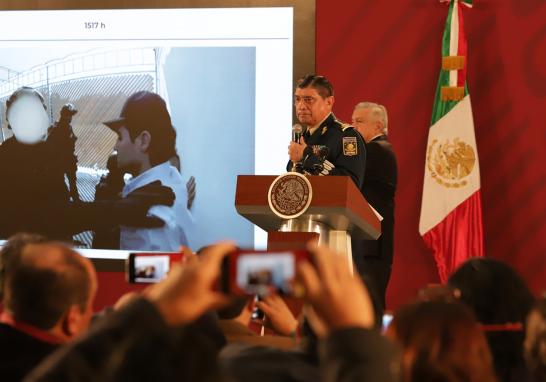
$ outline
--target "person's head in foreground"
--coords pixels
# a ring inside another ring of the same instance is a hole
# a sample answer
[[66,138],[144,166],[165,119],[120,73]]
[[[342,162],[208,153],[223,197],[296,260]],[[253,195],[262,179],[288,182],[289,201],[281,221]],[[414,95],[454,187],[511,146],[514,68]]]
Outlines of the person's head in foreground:
[[[90,261],[65,245],[57,242],[31,242],[18,247],[20,251],[11,253],[9,265],[4,274],[4,282],[3,301],[5,311],[3,315],[4,321],[8,321],[16,325],[22,324],[49,333],[59,343],[64,343],[83,332],[88,328],[92,315],[92,307],[97,288],[96,273]],[[18,240],[17,236],[11,240]]]
[[546,296],[541,299],[538,302],[532,310],[527,320],[526,331],[526,335],[524,345],[524,356],[528,369],[536,382],[546,381]]
[[507,324],[520,326],[522,330],[486,330],[486,335],[493,358],[499,380],[507,382],[525,380],[529,377],[523,358],[524,324],[528,314],[534,303],[535,299],[521,276],[510,266],[498,260],[487,258],[473,258],[464,263],[448,278],[448,285],[460,291],[460,300],[472,309],[478,321],[483,325],[493,325],[501,327]]
[[462,304],[439,301],[427,301],[405,306],[396,313],[386,333],[388,337],[401,346],[402,350],[402,382],[492,382],[496,381],[491,355],[485,338],[471,311]]

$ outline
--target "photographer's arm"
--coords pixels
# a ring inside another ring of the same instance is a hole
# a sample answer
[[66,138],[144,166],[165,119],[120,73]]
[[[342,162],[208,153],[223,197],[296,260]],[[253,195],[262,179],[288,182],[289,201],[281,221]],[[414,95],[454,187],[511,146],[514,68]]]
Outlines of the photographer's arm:
[[318,317],[324,323],[329,334],[323,345],[321,361],[323,380],[340,382],[359,381],[379,381],[388,382],[398,380],[398,372],[396,354],[393,346],[374,329],[374,314],[372,304],[366,289],[359,277],[351,274],[346,259],[326,248],[312,248],[314,264],[302,263],[298,269],[298,278],[305,288],[305,298],[312,306]]
[[256,303],[258,308],[264,312],[266,325],[270,327],[279,335],[295,337],[299,323],[298,322],[283,299],[279,296],[273,293],[272,295],[266,296]]

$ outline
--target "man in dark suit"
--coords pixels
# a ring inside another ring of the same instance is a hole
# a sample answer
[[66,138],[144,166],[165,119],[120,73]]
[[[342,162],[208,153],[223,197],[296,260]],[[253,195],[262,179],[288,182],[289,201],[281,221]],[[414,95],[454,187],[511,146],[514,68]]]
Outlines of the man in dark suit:
[[394,200],[397,183],[397,163],[395,154],[387,138],[388,119],[387,112],[384,106],[369,102],[362,102],[357,104],[352,115],[352,123],[365,140],[367,153],[365,174],[361,191],[368,202],[384,218],[381,222],[382,234],[378,240],[367,240],[361,241],[353,240],[353,257],[359,273],[365,277],[371,285],[382,308],[385,309],[385,294],[390,276],[393,256],[394,220]]

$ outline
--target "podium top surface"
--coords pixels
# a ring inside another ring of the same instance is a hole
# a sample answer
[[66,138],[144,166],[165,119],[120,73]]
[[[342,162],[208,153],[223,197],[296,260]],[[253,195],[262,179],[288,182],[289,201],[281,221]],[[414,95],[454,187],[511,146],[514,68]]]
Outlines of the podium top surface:
[[[307,211],[299,218],[323,223],[333,230],[348,231],[353,237],[365,239],[377,239],[381,233],[380,222],[378,218],[350,177],[346,176],[309,176],[313,191],[311,204]],[[239,175],[237,179],[237,187],[235,201],[237,212],[259,227],[267,231],[277,231],[285,221],[273,213],[269,206],[268,199],[268,191],[272,183],[278,176],[260,175]]]

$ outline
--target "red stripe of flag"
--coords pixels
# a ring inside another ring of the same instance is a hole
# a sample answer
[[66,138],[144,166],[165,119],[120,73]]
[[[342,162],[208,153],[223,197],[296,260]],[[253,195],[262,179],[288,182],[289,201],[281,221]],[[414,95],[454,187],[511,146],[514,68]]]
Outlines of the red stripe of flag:
[[453,210],[438,224],[423,235],[423,239],[429,248],[432,248],[442,284],[446,282],[450,273],[470,257],[476,257],[484,255],[482,238],[483,232],[481,205],[481,196],[479,189]]

